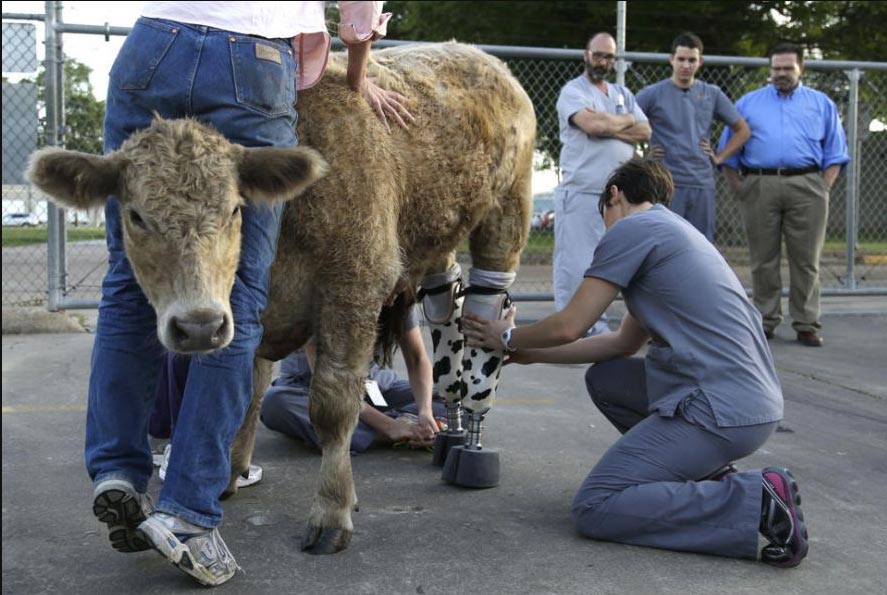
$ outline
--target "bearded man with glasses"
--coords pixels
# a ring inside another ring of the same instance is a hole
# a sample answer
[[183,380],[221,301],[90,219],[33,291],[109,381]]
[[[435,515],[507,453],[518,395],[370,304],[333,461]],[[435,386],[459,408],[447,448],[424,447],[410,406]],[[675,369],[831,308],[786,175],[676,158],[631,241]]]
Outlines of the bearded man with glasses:
[[[584,52],[585,72],[568,82],[561,91],[557,104],[561,140],[563,144],[559,163],[563,178],[555,193],[555,241],[553,263],[554,296],[556,308],[561,311],[571,299],[592,259],[592,255],[605,230],[603,219],[597,209],[598,199],[610,174],[619,166],[634,155],[636,144],[647,141],[651,135],[651,129],[633,94],[626,87],[606,81],[612,73],[616,55],[616,42],[609,33],[598,33],[591,37]],[[602,316],[589,330],[590,335],[608,331],[606,317]]]

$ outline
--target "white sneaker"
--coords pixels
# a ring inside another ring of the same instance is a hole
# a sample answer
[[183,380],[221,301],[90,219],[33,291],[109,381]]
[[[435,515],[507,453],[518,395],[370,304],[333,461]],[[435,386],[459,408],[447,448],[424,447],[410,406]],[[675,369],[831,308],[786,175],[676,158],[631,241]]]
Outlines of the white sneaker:
[[122,479],[108,479],[97,484],[94,490],[93,512],[97,519],[108,526],[110,540],[114,549],[125,553],[144,551],[152,547],[138,527],[154,510],[152,501],[148,495],[138,493],[129,481]]
[[[248,487],[260,482],[263,476],[263,470],[261,466],[251,464],[246,474],[238,476],[236,483],[238,488]],[[158,476],[161,481],[165,481],[166,472],[169,462],[171,450],[171,445],[167,444],[164,450],[161,461],[159,464]]]
[[155,512],[138,527],[155,549],[181,570],[205,586],[215,586],[223,584],[232,578],[239,567],[216,528],[209,529],[195,525],[175,516],[159,512]]
[[241,475],[237,477],[236,484],[238,488],[248,487],[260,482],[263,476],[263,469],[261,466],[250,464],[248,470],[245,475]]

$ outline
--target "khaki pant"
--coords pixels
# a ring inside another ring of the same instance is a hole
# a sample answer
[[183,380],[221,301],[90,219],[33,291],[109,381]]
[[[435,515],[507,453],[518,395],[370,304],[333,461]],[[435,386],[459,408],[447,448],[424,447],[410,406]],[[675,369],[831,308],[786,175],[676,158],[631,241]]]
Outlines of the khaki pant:
[[820,284],[819,267],[827,223],[829,194],[820,172],[795,176],[747,175],[737,196],[745,224],[749,247],[753,285],[753,302],[762,313],[764,329],[772,330],[782,321],[781,298],[782,283],[780,273],[781,241],[784,236],[790,272],[789,306],[793,329],[798,332],[820,330]]

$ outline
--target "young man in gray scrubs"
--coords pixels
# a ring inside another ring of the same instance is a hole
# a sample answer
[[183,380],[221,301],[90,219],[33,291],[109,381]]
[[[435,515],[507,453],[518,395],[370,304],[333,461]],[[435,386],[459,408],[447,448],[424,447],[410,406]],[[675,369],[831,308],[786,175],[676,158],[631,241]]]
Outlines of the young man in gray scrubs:
[[[750,559],[757,559],[759,533],[770,543],[761,550],[761,560],[777,566],[797,566],[806,555],[808,546],[797,483],[787,469],[774,467],[738,472],[729,463],[756,452],[772,434],[783,414],[783,396],[758,313],[722,256],[696,229],[666,208],[673,189],[671,177],[661,164],[648,160],[633,160],[619,167],[610,177],[598,203],[607,227],[580,288],[565,309],[529,326],[513,327],[514,316],[495,321],[466,316],[462,322],[469,344],[507,349],[512,363],[593,363],[585,377],[593,402],[623,435],[596,463],[575,496],[572,513],[579,531],[591,538],[645,546]],[[618,331],[581,339],[589,323],[595,321],[621,290],[628,311]],[[647,345],[646,358],[628,357]]]
[[[695,79],[696,73],[703,63],[703,43],[694,33],[682,33],[673,41],[669,60],[673,70],[671,77],[643,88],[637,95],[638,105],[647,116],[652,127],[651,156],[664,162],[674,179],[675,189],[669,208],[686,219],[710,241],[714,241],[715,221],[715,185],[713,165],[717,166],[740,149],[750,136],[749,126],[730,100],[718,86]],[[727,124],[735,134],[719,153],[715,154],[709,144],[714,117]]]

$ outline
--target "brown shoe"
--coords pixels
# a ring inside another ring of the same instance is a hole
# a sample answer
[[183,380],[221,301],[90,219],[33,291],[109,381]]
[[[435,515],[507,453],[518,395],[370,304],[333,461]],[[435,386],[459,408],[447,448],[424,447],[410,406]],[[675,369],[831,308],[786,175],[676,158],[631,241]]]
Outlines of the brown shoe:
[[810,347],[821,347],[823,344],[823,339],[817,331],[801,331],[797,333],[797,339],[802,345]]

